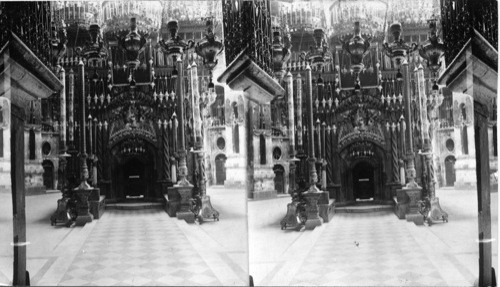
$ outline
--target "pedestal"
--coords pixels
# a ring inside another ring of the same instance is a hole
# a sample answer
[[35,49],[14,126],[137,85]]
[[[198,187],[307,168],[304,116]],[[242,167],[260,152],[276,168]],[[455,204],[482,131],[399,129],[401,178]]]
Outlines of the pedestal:
[[408,212],[406,215],[406,220],[409,221],[413,222],[417,225],[423,225],[424,222],[424,218],[422,214],[420,214],[419,209],[418,201],[421,200],[421,189],[419,188],[403,188],[409,199],[408,204]]
[[178,184],[168,189],[169,193],[174,192],[178,194],[180,198],[179,204],[176,208],[176,215],[178,219],[182,219],[186,220],[186,222],[190,223],[194,223],[195,219],[195,215],[193,213],[190,209],[190,201],[192,197],[192,193],[193,187],[192,185],[184,185]]
[[93,218],[93,216],[90,212],[89,207],[89,203],[88,199],[90,195],[93,190],[92,188],[88,189],[82,188],[78,188],[74,190],[77,196],[78,200],[76,204],[77,216],[77,217],[75,222],[76,226],[84,226],[87,222],[92,222]]
[[406,214],[409,213],[409,198],[404,189],[396,189],[396,194],[393,198],[394,203],[395,203],[394,207],[394,211],[396,215],[399,219],[404,219],[406,218]]
[[307,203],[305,208],[306,208],[307,219],[305,223],[305,228],[309,230],[313,229],[318,226],[319,226],[323,223],[322,222],[319,216],[318,200],[319,200],[323,192],[324,191],[313,192],[309,192],[309,191],[303,193],[304,199],[305,197]]

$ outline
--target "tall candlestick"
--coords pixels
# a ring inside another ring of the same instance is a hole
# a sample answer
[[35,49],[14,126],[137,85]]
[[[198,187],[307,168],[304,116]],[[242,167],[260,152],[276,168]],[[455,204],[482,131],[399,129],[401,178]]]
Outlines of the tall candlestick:
[[302,148],[303,144],[303,140],[302,119],[302,79],[300,74],[298,74],[297,77],[297,140],[299,148],[300,149]]
[[315,193],[319,191],[316,185],[318,178],[315,163],[316,163],[314,147],[314,130],[313,107],[313,102],[312,79],[312,74],[309,62],[306,67],[306,96],[308,100],[307,104],[308,112],[308,137],[309,173],[309,182],[310,186],[308,192]]
[[84,64],[81,60],[78,66],[80,78],[80,83],[81,83],[80,87],[81,103],[81,120],[80,129],[81,133],[80,152],[81,166],[80,175],[81,183],[78,189],[84,189],[82,190],[91,189],[87,182],[89,175],[88,167],[86,161],[87,157],[86,150],[86,122],[85,109],[86,105],[85,100],[86,102],[85,95],[86,95],[85,90],[85,82],[86,84],[85,75]]
[[406,187],[411,188],[419,186],[415,181],[416,173],[414,157],[413,144],[413,125],[412,121],[411,100],[411,89],[410,85],[411,83],[410,78],[409,65],[406,59],[402,64],[402,72],[404,76],[405,82],[404,96],[405,100],[405,118],[407,122],[407,133],[406,135],[408,140],[406,141],[408,149],[407,150],[407,175],[408,183]]
[[196,143],[200,144],[202,139],[201,136],[201,120],[199,96],[199,86],[198,80],[197,65],[194,60],[191,66],[191,81],[190,79],[191,86],[191,90],[193,109],[192,107],[193,115],[193,121],[195,137]]
[[93,137],[92,132],[93,134],[92,123],[92,118],[89,114],[89,122],[88,126],[89,132],[89,153],[91,157],[93,153]]
[[184,87],[185,83],[184,82],[183,63],[182,59],[177,59],[176,63],[174,58],[174,64],[176,64],[178,72],[177,87],[177,92],[179,119],[180,139],[179,156],[180,154],[179,167],[179,186],[186,186],[190,185],[187,179],[188,172],[187,163],[187,154],[185,142],[185,132],[184,97],[185,99]]
[[295,152],[295,126],[294,122],[295,118],[294,114],[293,83],[293,77],[289,70],[288,72],[285,79],[287,91],[288,99],[288,119],[290,147],[290,156],[294,158]]
[[59,76],[63,86],[60,93],[60,120],[59,120],[61,125],[60,130],[60,136],[61,146],[60,150],[63,155],[66,151],[66,124],[67,126],[66,119],[66,81],[65,72],[64,68],[60,68]]
[[69,107],[68,111],[69,111],[68,117],[69,121],[69,139],[70,143],[73,143],[74,139],[74,73],[72,69],[71,69],[69,73],[68,81],[69,83],[69,97],[68,101]]

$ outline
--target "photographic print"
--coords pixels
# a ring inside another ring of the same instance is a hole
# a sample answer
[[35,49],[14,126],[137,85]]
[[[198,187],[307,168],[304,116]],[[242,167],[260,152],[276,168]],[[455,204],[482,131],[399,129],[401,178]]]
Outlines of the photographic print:
[[148,1],[117,0],[113,1],[0,1],[0,269],[0,286],[494,286],[498,265],[498,145],[497,138],[498,2],[491,0],[178,0]]

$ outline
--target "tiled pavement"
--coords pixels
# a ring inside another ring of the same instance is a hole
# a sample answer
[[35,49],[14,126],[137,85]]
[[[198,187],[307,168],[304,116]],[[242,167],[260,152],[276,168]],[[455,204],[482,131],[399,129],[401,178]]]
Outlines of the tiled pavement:
[[445,281],[417,242],[401,224],[409,224],[396,220],[394,214],[390,212],[378,212],[376,213],[344,214],[335,214],[335,222],[328,225],[304,261],[294,278],[290,283],[297,286],[312,285],[335,286],[443,286],[447,285]]
[[207,264],[193,247],[176,223],[177,219],[168,217],[163,210],[107,210],[105,216],[98,221],[59,284],[63,286],[78,285],[114,285],[118,286],[137,285],[153,286],[162,285],[180,285],[189,286],[212,285],[222,285]]
[[[405,220],[400,220],[391,212],[353,213],[337,213],[330,222],[310,231],[280,230],[279,222],[285,213],[285,207],[289,200],[284,199],[256,202],[249,201],[250,274],[254,277],[255,284],[261,286],[399,286],[475,286],[478,275],[477,211],[477,201],[474,191],[439,190],[441,206],[449,213],[450,223],[441,223],[430,226],[417,226]],[[492,193],[493,264],[496,265],[498,250],[496,240],[498,217],[497,193]]]

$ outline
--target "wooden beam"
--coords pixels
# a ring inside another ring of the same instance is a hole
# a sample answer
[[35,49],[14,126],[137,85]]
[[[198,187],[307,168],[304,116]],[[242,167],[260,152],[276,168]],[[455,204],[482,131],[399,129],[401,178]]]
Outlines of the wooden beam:
[[25,201],[25,185],[24,180],[25,176],[24,163],[24,127],[25,119],[24,110],[16,106],[12,105],[11,122],[11,171],[12,191],[13,213],[13,244],[14,248],[13,283],[14,286],[22,286],[29,285],[29,280],[26,269],[26,224]]
[[487,107],[475,101],[474,105],[475,138],[476,162],[477,194],[478,202],[478,222],[479,256],[479,286],[492,286],[492,242],[491,235],[490,182],[489,152],[488,141],[488,112]]

